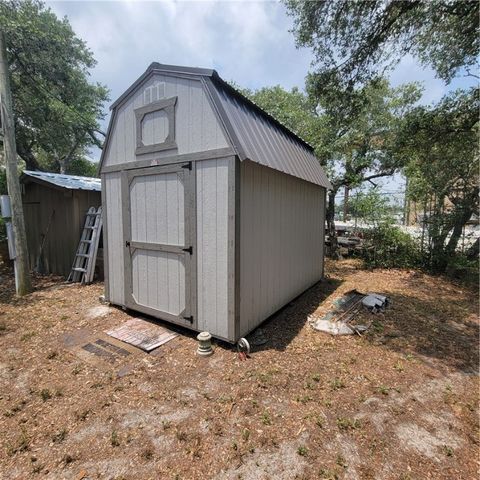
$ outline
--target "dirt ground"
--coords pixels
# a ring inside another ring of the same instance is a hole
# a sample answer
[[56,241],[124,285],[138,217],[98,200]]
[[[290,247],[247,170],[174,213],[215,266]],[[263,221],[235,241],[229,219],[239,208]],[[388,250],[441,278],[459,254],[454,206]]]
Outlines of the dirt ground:
[[[478,293],[460,285],[421,273],[396,270],[365,271],[355,261],[328,262],[326,278],[261,326],[269,342],[255,349],[247,361],[240,361],[233,347],[217,343],[213,357],[197,358],[195,335],[181,329],[181,335],[149,354],[130,348],[131,354],[108,361],[82,350],[79,345],[130,318],[127,312],[100,304],[103,284],[66,286],[51,278],[36,279],[36,292],[22,299],[14,298],[11,274],[4,268],[0,272],[0,479],[278,479],[475,479],[479,473]],[[371,330],[363,336],[334,337],[313,330],[307,322],[308,315],[326,313],[334,300],[352,288],[385,293],[392,298],[391,308],[375,317]]]

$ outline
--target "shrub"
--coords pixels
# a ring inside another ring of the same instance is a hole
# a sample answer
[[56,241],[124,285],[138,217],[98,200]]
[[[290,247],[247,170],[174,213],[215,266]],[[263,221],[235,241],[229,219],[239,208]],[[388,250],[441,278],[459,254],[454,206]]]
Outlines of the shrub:
[[365,247],[363,251],[363,256],[367,266],[374,268],[410,268],[422,266],[422,258],[418,244],[408,233],[404,232],[398,227],[387,223],[383,223],[370,230],[365,233]]
[[470,283],[475,285],[478,281],[478,277],[480,273],[480,268],[478,258],[474,259],[469,258],[463,254],[457,254],[449,260],[446,269],[446,273],[449,277],[461,280],[465,283]]

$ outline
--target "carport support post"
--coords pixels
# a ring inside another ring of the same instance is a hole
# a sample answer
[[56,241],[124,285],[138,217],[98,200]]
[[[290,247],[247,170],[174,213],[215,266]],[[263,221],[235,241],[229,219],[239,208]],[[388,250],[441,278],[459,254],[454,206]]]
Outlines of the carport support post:
[[18,295],[24,295],[32,291],[30,276],[26,236],[22,202],[17,165],[17,157],[11,93],[4,32],[0,30],[0,91],[1,113],[3,136],[3,140],[6,168],[7,187],[10,198],[16,257],[15,260],[15,273],[16,291]]

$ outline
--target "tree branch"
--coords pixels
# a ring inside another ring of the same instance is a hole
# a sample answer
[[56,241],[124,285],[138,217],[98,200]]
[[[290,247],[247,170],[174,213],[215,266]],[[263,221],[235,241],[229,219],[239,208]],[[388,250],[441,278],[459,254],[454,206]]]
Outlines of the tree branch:
[[369,181],[369,182],[374,179],[388,176],[392,176],[395,172],[396,168],[394,168],[390,169],[390,170],[379,173],[374,174],[367,177],[362,178],[362,182]]

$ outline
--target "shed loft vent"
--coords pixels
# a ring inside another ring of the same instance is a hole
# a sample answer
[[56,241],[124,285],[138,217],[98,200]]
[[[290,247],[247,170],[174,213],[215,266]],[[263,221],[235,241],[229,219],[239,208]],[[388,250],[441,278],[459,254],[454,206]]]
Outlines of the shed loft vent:
[[163,98],[165,98],[165,82],[158,82],[151,86],[146,88],[144,91],[144,105],[145,105]]

